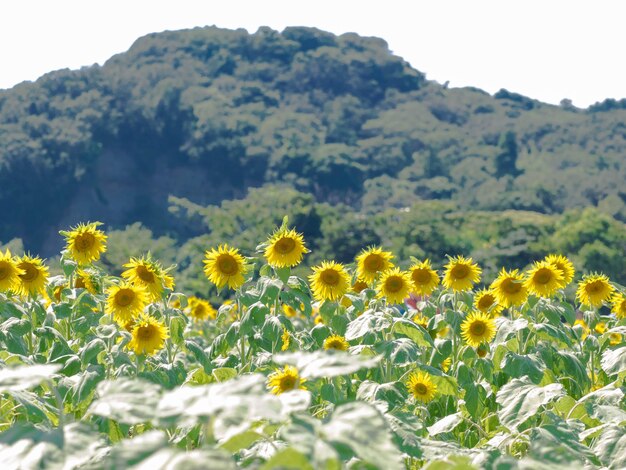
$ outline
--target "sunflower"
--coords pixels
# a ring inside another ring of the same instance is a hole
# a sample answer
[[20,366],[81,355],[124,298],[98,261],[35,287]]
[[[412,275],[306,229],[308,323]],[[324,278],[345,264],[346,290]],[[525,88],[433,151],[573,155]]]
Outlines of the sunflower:
[[59,232],[66,238],[66,248],[71,258],[76,261],[79,265],[85,265],[98,260],[101,254],[105,252],[107,236],[100,230],[97,227],[103,224],[99,222],[94,223],[80,224],[69,231],[63,231]]
[[283,327],[283,333],[281,337],[282,342],[281,351],[285,351],[289,348],[291,341],[290,342],[291,336],[287,329]]
[[355,293],[359,293],[368,288],[369,286],[365,281],[358,279],[353,283],[351,290]]
[[480,280],[481,269],[477,264],[473,262],[472,258],[466,258],[462,256],[452,257],[445,267],[445,271],[443,280],[443,284],[445,287],[457,292],[470,290],[473,286],[473,284]]
[[613,346],[621,344],[622,340],[622,335],[619,333],[610,333],[609,336],[610,345]]
[[589,335],[590,331],[589,327],[585,321],[581,319],[577,319],[574,323],[573,327],[579,326],[581,331],[580,332],[581,340],[583,340]]
[[491,318],[486,314],[482,312],[471,312],[466,318],[461,325],[461,336],[470,346],[477,347],[482,343],[491,341],[495,337],[496,331],[495,320]]
[[438,331],[437,332],[437,337],[440,338],[445,338],[447,337],[449,332],[450,332],[450,327],[446,325],[441,329]]
[[547,298],[551,297],[559,289],[564,286],[563,275],[562,271],[553,264],[547,261],[535,262],[526,275],[526,279],[524,283],[529,292],[537,296]]
[[283,227],[277,230],[268,240],[264,255],[269,265],[276,268],[293,267],[299,264],[302,260],[304,254],[309,252],[304,243],[303,235],[294,230]]
[[328,337],[324,340],[323,347],[326,350],[332,349],[333,350],[345,351],[349,348],[349,344],[343,336],[334,334]]
[[298,371],[295,367],[286,364],[282,370],[278,370],[269,375],[268,380],[268,388],[270,388],[272,393],[277,395],[291,390],[304,389],[303,383],[307,380],[300,377]]
[[85,289],[92,294],[96,295],[98,290],[96,286],[97,284],[96,275],[86,270],[78,269],[75,274],[74,283],[74,288],[81,288]]
[[17,290],[21,295],[25,296],[30,294],[43,293],[48,279],[48,268],[44,265],[42,260],[38,257],[32,257],[28,255],[25,255],[17,260],[17,267],[21,272],[18,276],[20,280]]
[[474,301],[474,307],[478,310],[484,313],[489,313],[493,317],[494,317],[500,314],[504,308],[503,306],[499,304],[493,290],[489,289],[482,289],[475,294]]
[[497,278],[492,282],[490,288],[496,297],[497,303],[505,307],[518,306],[524,303],[528,296],[528,290],[524,283],[523,275],[516,269],[509,271],[503,268],[502,269]]
[[195,320],[202,321],[206,320],[210,318],[215,319],[217,315],[216,311],[213,307],[208,301],[195,297],[190,297],[188,302],[188,306],[185,312]]
[[483,358],[487,356],[488,352],[488,348],[481,345],[482,346],[480,346],[476,348],[476,352],[479,358]]
[[132,334],[133,329],[135,325],[136,321],[134,318],[131,318],[130,320],[121,325],[126,331]]
[[416,373],[411,373],[408,378],[406,385],[409,392],[413,395],[415,399],[423,403],[427,403],[433,400],[437,391],[437,386],[432,380],[430,374],[421,371]]
[[449,357],[448,357],[441,362],[441,370],[446,373],[449,371],[451,365],[452,359]]
[[13,257],[8,249],[4,254],[0,250],[0,292],[5,292],[11,290],[15,290],[19,289],[20,283],[20,275],[25,274],[24,270],[18,267],[18,261]]
[[120,275],[135,285],[145,288],[151,301],[157,301],[161,298],[165,288],[169,289],[173,289],[174,285],[174,278],[156,261],[152,260],[149,254],[145,257],[137,258],[131,257],[130,262],[123,265],[127,270]]
[[607,330],[607,327],[605,322],[599,322],[595,325],[594,330],[594,331],[600,335],[604,334]]
[[127,347],[134,350],[135,354],[143,354],[150,355],[163,348],[165,341],[169,336],[168,328],[161,322],[146,314],[141,314],[136,320],[132,328],[132,338]]
[[403,302],[406,297],[408,297],[412,284],[411,279],[408,273],[403,271],[399,268],[392,268],[382,273],[377,289],[379,298],[386,298],[387,302],[391,304],[399,304]]
[[128,282],[124,282],[120,284],[111,286],[107,290],[107,296],[106,313],[112,314],[118,323],[123,324],[136,317],[141,313],[148,302],[148,297],[145,291],[142,287],[136,286]]
[[614,290],[613,286],[611,285],[607,276],[598,274],[593,274],[582,277],[584,278],[579,282],[576,294],[577,299],[584,305],[592,307],[597,307],[601,306],[603,302],[611,298]]
[[391,261],[394,255],[390,252],[384,251],[379,247],[370,247],[364,250],[356,257],[358,278],[369,284],[373,283],[375,281],[379,274],[389,269],[394,265]]
[[309,278],[314,298],[320,301],[329,300],[333,301],[341,298],[346,293],[350,286],[350,276],[342,264],[331,261],[323,261],[320,265],[312,268],[314,272]]
[[283,304],[282,308],[285,315],[286,316],[290,318],[296,317],[297,315],[297,311],[291,306],[287,304]]
[[245,281],[244,276],[247,272],[247,268],[244,263],[244,258],[240,253],[238,249],[229,247],[226,243],[205,253],[205,258],[204,262],[205,266],[204,271],[208,279],[213,282],[219,289],[226,285],[232,289],[236,289],[243,285]]
[[621,293],[616,293],[611,300],[612,307],[612,311],[618,319],[622,319],[626,318],[626,296]]
[[563,277],[561,287],[564,287],[570,283],[573,279],[575,273],[575,269],[573,263],[566,257],[561,255],[551,254],[546,257],[545,261],[555,266],[561,273]]
[[420,313],[417,313],[417,314],[413,316],[412,321],[416,324],[420,326],[425,329],[427,329],[429,321],[429,318]]
[[440,279],[436,271],[432,269],[429,258],[425,260],[414,264],[409,269],[410,276],[413,284],[413,292],[422,295],[430,295],[439,284],[440,283]]

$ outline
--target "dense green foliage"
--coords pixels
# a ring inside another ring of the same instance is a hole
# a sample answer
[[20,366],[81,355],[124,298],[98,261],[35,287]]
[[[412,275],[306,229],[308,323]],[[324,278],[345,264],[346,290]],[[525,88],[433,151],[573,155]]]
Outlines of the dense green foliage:
[[[347,261],[361,245],[382,242],[400,251],[441,259],[445,253],[468,251],[492,267],[506,260],[523,266],[535,253],[557,248],[579,258],[581,268],[595,269],[599,259],[609,274],[623,276],[624,237],[621,222],[626,221],[625,177],[626,113],[622,101],[607,101],[582,111],[569,105],[550,106],[504,90],[493,96],[474,88],[445,89],[390,53],[384,40],[348,34],[337,36],[311,28],[288,28],[280,33],[264,27],[254,34],[211,27],[155,34],[139,39],[128,52],[114,57],[105,64],[75,71],[61,70],[0,93],[0,207],[4,222],[0,228],[0,240],[22,239],[26,248],[47,256],[59,250],[57,230],[84,220],[102,220],[113,229],[140,222],[155,233],[183,266],[197,235],[215,241],[237,234],[237,241],[248,247],[286,213],[318,248],[319,256],[334,253]],[[578,211],[556,218],[544,216],[593,205],[599,212],[583,212],[592,225],[581,226]],[[245,198],[250,188],[281,184],[289,190],[264,189]],[[126,238],[145,236],[131,229]],[[185,244],[178,254],[173,247]]]
[[[406,304],[387,272],[362,291],[351,287],[358,273],[336,264],[348,279],[343,285],[320,270],[308,281],[287,267],[271,267],[261,255],[228,265],[211,254],[209,275],[216,283],[239,271],[233,298],[214,309],[198,308],[204,301],[164,287],[165,272],[151,261],[134,267],[133,284],[122,283],[97,264],[76,265],[86,251],[67,249],[56,266],[64,273],[48,279],[43,265],[30,262],[38,276],[19,275],[8,289],[5,275],[0,286],[0,457],[4,469],[119,469],[314,470],[433,470],[622,469],[626,464],[626,299],[624,289],[605,280],[600,288],[589,277],[576,285],[581,302],[564,300],[562,270],[547,263],[559,280],[551,295],[531,294],[547,284],[528,272],[521,301],[507,308],[500,304],[520,292],[496,288],[497,304],[485,308],[467,275],[454,275],[455,268],[446,269],[440,286]],[[138,227],[125,231],[137,242],[150,238]],[[403,290],[416,289],[415,278],[407,273]],[[119,250],[120,238],[111,234],[107,249]],[[4,257],[2,269],[25,262]],[[163,254],[172,248],[163,238],[156,243]],[[612,315],[601,315],[599,307],[612,309]],[[241,256],[233,249],[218,256]],[[127,310],[131,302],[140,304],[134,312]],[[576,220],[595,217],[586,212]],[[74,287],[80,277],[85,287]]]

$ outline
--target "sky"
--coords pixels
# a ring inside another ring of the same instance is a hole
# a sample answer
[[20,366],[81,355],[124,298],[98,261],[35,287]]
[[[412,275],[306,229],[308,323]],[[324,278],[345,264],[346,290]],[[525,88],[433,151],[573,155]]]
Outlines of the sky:
[[386,0],[382,1],[324,0],[309,1],[289,0],[179,0],[173,1],[151,0],[0,0],[0,89],[9,88],[22,81],[35,79],[49,71],[104,63],[112,55],[126,51],[137,38],[149,33],[211,25],[227,28],[244,28],[252,33],[263,25],[280,31],[287,26],[312,26],[338,34],[349,32],[385,38],[393,53],[402,57],[432,80],[442,83],[449,81],[449,87],[474,86],[493,93],[502,88],[556,105],[564,98],[571,99],[576,106],[584,107],[607,98],[626,98],[626,64],[624,60],[626,3],[619,0],[429,0]]

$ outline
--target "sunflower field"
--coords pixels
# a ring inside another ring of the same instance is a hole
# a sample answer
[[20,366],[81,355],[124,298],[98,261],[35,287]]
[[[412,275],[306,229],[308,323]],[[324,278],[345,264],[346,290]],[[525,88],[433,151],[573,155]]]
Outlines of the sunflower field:
[[98,261],[107,248],[107,236],[97,223],[82,224],[61,233],[66,242],[56,276],[39,257],[0,252],[0,460],[3,468],[29,468],[270,469],[617,468],[626,468],[626,290],[600,273],[579,274],[566,256],[550,255],[523,270],[503,268],[491,283],[481,281],[481,269],[470,257],[451,256],[447,265],[436,267],[427,260],[399,260],[381,247],[365,247],[350,266],[326,260],[301,277],[294,274],[309,251],[305,239],[285,221],[251,254],[226,244],[207,248],[203,262],[205,281],[229,297],[221,305],[176,291],[174,267],[166,267],[147,254],[128,260],[116,277],[104,271]]

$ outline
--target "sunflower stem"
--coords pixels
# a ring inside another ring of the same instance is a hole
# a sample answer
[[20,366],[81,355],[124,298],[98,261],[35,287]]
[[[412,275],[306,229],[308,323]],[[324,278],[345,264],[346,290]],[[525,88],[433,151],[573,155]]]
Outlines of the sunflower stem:
[[595,384],[595,374],[594,363],[595,357],[594,352],[592,349],[590,352],[590,362],[589,360],[590,365],[591,383],[591,387],[592,391]]

